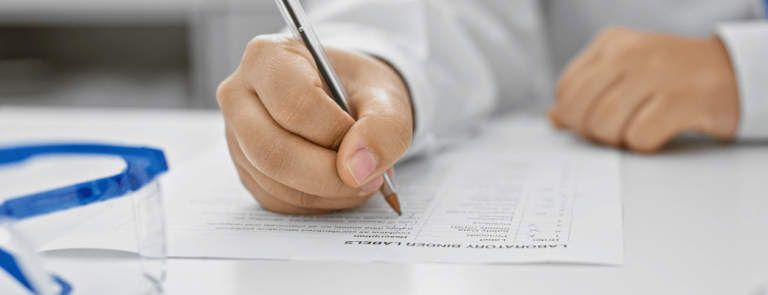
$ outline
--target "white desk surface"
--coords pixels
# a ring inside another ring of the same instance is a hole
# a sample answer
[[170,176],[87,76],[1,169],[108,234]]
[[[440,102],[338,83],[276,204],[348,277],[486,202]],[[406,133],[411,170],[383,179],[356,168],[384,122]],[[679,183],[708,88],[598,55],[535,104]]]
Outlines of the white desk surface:
[[[505,265],[342,263],[209,259],[170,259],[168,265],[167,294],[523,294],[765,294],[768,281],[768,143],[722,145],[704,141],[679,141],[659,155],[649,156],[626,153],[622,156],[622,195],[624,215],[625,266],[617,267],[586,265]],[[223,136],[223,121],[217,111],[66,109],[0,107],[0,143],[59,139],[99,141],[152,145],[165,149],[172,171],[208,149]],[[46,254],[48,266],[75,284],[75,294],[121,294],[133,281],[119,276],[132,270],[133,254],[89,250],[67,250]],[[30,221],[24,225],[36,232],[32,237],[34,244],[40,245],[63,233],[88,211],[77,213],[67,212]]]

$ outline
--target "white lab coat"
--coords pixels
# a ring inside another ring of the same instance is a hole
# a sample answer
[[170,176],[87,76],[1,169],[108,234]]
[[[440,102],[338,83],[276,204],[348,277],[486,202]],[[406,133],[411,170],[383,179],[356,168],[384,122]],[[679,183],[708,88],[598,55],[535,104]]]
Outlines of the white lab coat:
[[601,30],[610,25],[619,25],[635,29],[697,37],[719,34],[728,49],[737,76],[741,106],[741,120],[738,133],[739,139],[768,138],[768,23],[760,18],[764,7],[760,0],[453,0],[321,0],[309,4],[307,11],[324,46],[332,46],[364,52],[385,59],[398,70],[408,85],[414,105],[415,131],[410,154],[428,149],[446,135],[465,128],[482,119],[520,107],[529,106],[542,110],[552,102],[555,82],[560,71]]

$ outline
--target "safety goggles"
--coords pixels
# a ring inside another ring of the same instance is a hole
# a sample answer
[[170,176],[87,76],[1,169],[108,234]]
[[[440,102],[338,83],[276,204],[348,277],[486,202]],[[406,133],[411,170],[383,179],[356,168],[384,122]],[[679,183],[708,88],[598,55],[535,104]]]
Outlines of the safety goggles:
[[0,148],[0,167],[7,167],[21,164],[29,159],[41,156],[67,156],[71,155],[100,156],[117,156],[125,161],[126,167],[117,174],[50,190],[5,200],[0,206],[0,267],[12,278],[30,294],[51,295],[65,295],[71,292],[72,286],[61,278],[45,271],[37,253],[33,251],[18,233],[14,231],[13,224],[17,221],[54,212],[87,205],[129,195],[132,199],[138,251],[141,257],[141,264],[144,275],[153,285],[157,294],[162,293],[162,285],[165,275],[166,246],[165,225],[161,194],[156,178],[168,170],[163,151],[155,149],[142,147],[129,147],[94,144],[55,144],[53,145],[35,145]]

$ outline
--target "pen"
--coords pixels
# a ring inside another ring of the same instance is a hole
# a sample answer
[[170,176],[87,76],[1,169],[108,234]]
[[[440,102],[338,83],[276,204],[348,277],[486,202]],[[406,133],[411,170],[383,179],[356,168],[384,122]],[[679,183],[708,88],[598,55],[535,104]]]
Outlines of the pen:
[[[345,111],[355,118],[352,107],[350,108],[346,93],[341,84],[325,52],[313,30],[303,9],[297,0],[276,0],[284,19],[293,32],[296,39],[302,40],[314,59],[318,69],[329,90],[334,101]],[[384,181],[380,190],[388,204],[401,216],[401,211],[394,184],[389,174],[385,171],[382,176]]]

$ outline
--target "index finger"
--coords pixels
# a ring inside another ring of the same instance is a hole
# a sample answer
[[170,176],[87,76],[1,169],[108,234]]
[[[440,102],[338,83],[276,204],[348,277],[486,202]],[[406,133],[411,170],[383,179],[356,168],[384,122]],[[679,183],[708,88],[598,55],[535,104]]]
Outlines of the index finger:
[[359,189],[349,187],[342,182],[336,171],[336,152],[317,145],[280,127],[271,117],[255,93],[245,90],[240,80],[235,79],[226,81],[220,87],[229,89],[220,91],[219,97],[222,112],[225,118],[226,123],[231,129],[248,161],[257,169],[269,177],[287,186],[316,196],[333,198],[353,196],[359,194]]
[[326,92],[311,54],[300,41],[280,35],[258,36],[250,43],[244,57],[243,64],[253,66],[244,68],[236,73],[251,86],[258,95],[269,114],[281,127],[314,143],[334,150],[338,148],[346,132],[354,123],[354,119],[337,105]]

